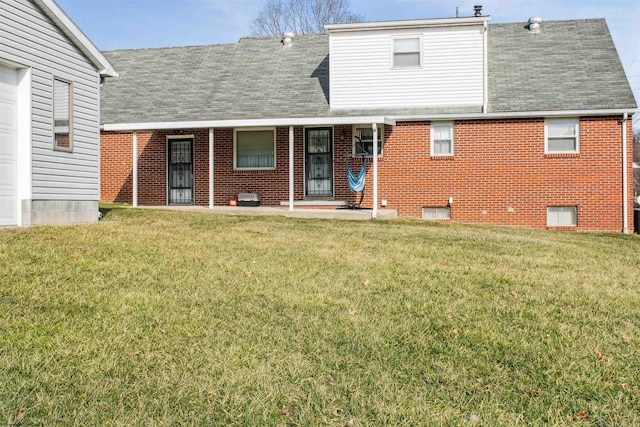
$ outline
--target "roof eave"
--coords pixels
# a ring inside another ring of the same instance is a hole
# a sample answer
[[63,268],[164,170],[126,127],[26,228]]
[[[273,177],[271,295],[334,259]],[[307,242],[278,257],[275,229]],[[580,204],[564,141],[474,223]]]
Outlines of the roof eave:
[[63,32],[94,65],[98,71],[101,77],[117,77],[118,73],[112,65],[100,51],[79,28],[53,0],[33,0],[45,13]]
[[362,22],[338,24],[327,24],[323,27],[330,32],[335,32],[364,31],[398,29],[448,26],[480,25],[490,20],[490,16],[481,16],[477,17],[445,18],[414,20],[384,21],[370,22]]

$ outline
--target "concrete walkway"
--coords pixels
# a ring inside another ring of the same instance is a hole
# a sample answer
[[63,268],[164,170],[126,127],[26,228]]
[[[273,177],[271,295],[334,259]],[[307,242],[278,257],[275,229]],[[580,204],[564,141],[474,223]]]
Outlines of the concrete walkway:
[[[288,207],[239,207],[217,206],[212,209],[200,206],[139,206],[138,209],[156,209],[180,211],[189,211],[227,215],[260,216],[280,216],[300,218],[336,219],[347,220],[371,220],[372,211],[369,209],[356,210],[348,209],[321,209],[299,208],[289,212]],[[378,209],[377,220],[387,220],[397,218],[397,211],[388,209]]]

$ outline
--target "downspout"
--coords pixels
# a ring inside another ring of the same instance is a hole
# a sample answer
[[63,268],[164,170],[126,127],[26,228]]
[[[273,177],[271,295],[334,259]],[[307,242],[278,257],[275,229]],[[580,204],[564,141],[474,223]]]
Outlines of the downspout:
[[628,224],[628,185],[627,144],[627,127],[628,113],[624,113],[623,118],[621,122],[622,126],[622,158],[623,166],[622,170],[623,178],[623,231],[626,235],[629,233]]
[[487,21],[484,21],[483,26],[484,26],[483,31],[483,107],[482,111],[485,115],[488,111],[488,25]]
[[133,131],[133,150],[132,156],[133,154],[132,181],[133,186],[132,191],[132,196],[133,200],[132,201],[133,207],[138,207],[138,135],[137,131]]
[[377,219],[378,203],[378,142],[377,144],[378,138],[377,123],[372,123],[373,139],[373,196],[373,200],[372,219]]
[[214,128],[210,128],[209,131],[209,208],[213,210],[215,203],[214,196],[215,198],[214,185]]

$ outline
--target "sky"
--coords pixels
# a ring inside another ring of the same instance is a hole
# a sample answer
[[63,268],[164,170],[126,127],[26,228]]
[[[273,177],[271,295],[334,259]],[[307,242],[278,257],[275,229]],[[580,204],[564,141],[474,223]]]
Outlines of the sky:
[[[59,5],[100,50],[107,50],[233,43],[250,34],[249,23],[262,7],[266,0],[55,0]],[[524,23],[532,16],[538,16],[545,20],[605,18],[636,98],[640,104],[640,0],[367,0],[349,0],[352,10],[367,21],[437,18],[454,17],[458,6],[461,16],[472,16],[474,4],[483,4],[483,15],[491,15],[490,23],[520,22]],[[640,113],[634,117],[634,124],[640,126]]]

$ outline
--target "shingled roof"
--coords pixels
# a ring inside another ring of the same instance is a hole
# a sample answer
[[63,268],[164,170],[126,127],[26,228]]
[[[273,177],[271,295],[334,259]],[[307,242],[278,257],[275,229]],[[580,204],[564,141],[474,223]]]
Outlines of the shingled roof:
[[[243,38],[237,44],[112,51],[103,53],[119,72],[119,78],[107,81],[102,90],[102,124],[131,123],[342,116],[349,115],[468,113],[476,111],[431,109],[357,111],[331,111],[329,107],[329,35],[297,35],[292,47],[284,48],[279,37]],[[503,112],[635,108],[636,104],[606,24],[602,19],[591,20],[543,22],[542,33],[533,34],[524,29],[524,23],[508,24],[491,24],[489,30],[489,112]]]

